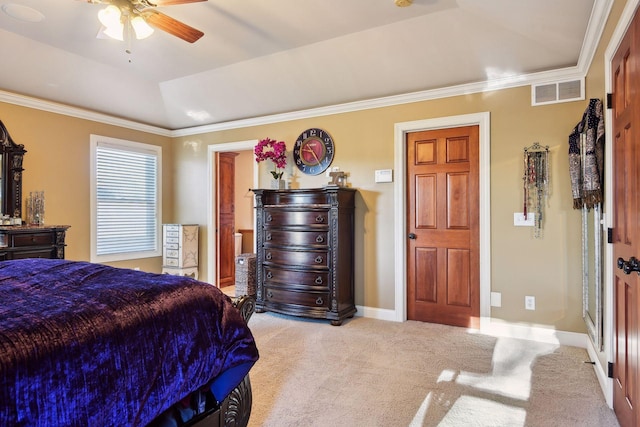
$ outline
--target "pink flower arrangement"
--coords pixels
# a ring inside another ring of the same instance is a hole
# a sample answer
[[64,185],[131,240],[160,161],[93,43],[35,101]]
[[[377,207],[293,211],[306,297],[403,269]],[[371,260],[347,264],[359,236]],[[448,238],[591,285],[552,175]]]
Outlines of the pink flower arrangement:
[[286,145],[284,141],[278,141],[266,138],[259,141],[254,150],[254,153],[256,157],[256,162],[259,162],[270,159],[274,163],[275,167],[271,173],[275,179],[279,179],[283,176],[283,171],[278,172],[277,169],[282,169],[287,165],[286,156]]

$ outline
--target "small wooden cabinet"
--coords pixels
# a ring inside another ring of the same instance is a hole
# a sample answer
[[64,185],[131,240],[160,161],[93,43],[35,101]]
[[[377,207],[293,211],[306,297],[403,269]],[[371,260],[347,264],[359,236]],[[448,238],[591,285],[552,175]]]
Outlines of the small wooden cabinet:
[[61,259],[65,259],[65,239],[66,231],[69,227],[68,225],[46,226],[25,225],[21,226],[0,226],[0,261],[29,258],[38,258]]
[[187,276],[198,280],[198,232],[199,226],[191,224],[163,224],[163,264],[162,273],[176,275]]
[[344,319],[353,316],[356,311],[354,300],[354,208],[355,190],[350,188],[327,187],[320,189],[282,190],[254,190],[256,201],[256,292],[257,296],[256,311],[260,312],[268,310],[285,314],[330,320],[333,325],[341,325]]

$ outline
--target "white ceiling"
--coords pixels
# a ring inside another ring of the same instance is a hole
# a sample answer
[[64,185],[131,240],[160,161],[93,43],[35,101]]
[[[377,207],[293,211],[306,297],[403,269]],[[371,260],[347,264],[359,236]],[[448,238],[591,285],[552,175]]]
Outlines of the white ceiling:
[[594,37],[589,31],[590,16],[607,0],[414,0],[412,7],[396,7],[393,0],[209,0],[205,2],[161,7],[160,11],[206,33],[194,45],[157,30],[149,39],[132,41],[127,55],[127,43],[96,37],[101,27],[96,14],[103,6],[79,0],[0,0],[0,7],[12,3],[30,7],[45,15],[41,22],[23,22],[0,11],[0,90],[99,112],[166,129],[175,130],[472,83],[489,81],[578,66],[585,38]]

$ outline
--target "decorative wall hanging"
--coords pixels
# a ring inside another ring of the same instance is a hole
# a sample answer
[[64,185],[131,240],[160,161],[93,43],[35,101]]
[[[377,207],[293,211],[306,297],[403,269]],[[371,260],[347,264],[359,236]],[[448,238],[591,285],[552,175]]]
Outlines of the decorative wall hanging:
[[584,205],[589,210],[603,201],[602,187],[604,168],[604,151],[605,133],[602,101],[598,99],[590,99],[589,104],[583,115],[582,119],[575,127],[569,137],[569,166],[574,209],[581,209]]
[[550,186],[550,181],[549,146],[542,147],[537,141],[534,144],[524,149],[524,174],[523,178],[524,186],[524,200],[523,207],[524,217],[527,218],[528,212],[535,212],[534,235],[537,239],[541,237],[542,226],[544,218],[544,207],[547,202]]

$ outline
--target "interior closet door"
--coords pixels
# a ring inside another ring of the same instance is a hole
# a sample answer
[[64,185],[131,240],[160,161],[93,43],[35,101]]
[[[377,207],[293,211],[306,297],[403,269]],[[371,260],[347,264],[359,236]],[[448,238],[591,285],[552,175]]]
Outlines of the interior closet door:
[[234,179],[235,171],[235,157],[239,154],[231,152],[222,152],[218,154],[217,181],[217,225],[216,229],[217,259],[217,283],[219,288],[235,285],[235,183]]
[[415,132],[407,134],[407,300],[407,319],[467,327],[479,328],[480,263],[479,244],[479,126],[462,127]]
[[614,203],[613,222],[614,280],[615,339],[614,346],[614,409],[622,427],[638,426],[640,421],[638,410],[640,388],[639,383],[640,360],[639,355],[640,326],[639,317],[640,294],[639,289],[640,282],[638,274],[629,270],[634,266],[633,259],[640,256],[640,217],[639,213],[640,145],[638,130],[640,109],[638,103],[640,97],[638,83],[640,76],[638,72],[640,23],[637,11],[630,27],[614,57],[612,65],[614,79],[613,108],[613,191]]

